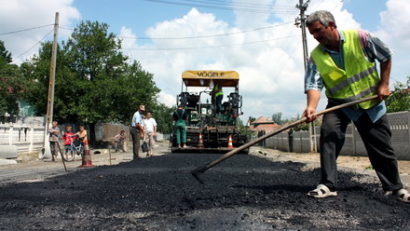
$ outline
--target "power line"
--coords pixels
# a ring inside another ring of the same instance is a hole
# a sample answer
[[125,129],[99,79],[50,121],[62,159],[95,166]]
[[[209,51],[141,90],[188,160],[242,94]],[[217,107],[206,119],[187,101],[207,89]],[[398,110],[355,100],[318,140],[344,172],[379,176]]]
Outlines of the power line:
[[140,39],[149,40],[147,39],[154,40],[154,39],[161,40],[168,40],[187,39],[207,38],[216,37],[228,36],[232,35],[241,34],[262,30],[269,29],[289,24],[294,23],[292,22],[287,22],[285,23],[278,24],[271,26],[261,27],[248,30],[229,33],[218,34],[208,35],[188,36],[180,37],[148,37],[128,36],[117,36],[118,38],[133,39]]
[[[260,6],[271,6],[275,4],[267,4],[255,3],[251,1],[237,1],[233,2],[232,0],[228,1],[220,0],[191,0],[193,1],[197,1],[214,2],[216,4],[238,4],[242,5],[255,6],[255,5]],[[189,0],[184,0],[187,1]]]
[[[149,37],[129,36],[115,36],[118,38],[129,39],[150,40],[169,40],[188,39],[209,38],[216,37],[231,36],[229,35],[243,34],[256,31],[275,28],[276,27],[292,24],[294,22],[286,22],[282,23],[270,26],[261,27],[255,28],[248,30],[235,32],[227,33],[216,34],[204,35],[192,36],[172,37]],[[61,29],[73,31],[75,29],[69,27],[63,26],[58,27]]]
[[178,2],[167,0],[144,0],[146,1],[160,3],[173,5],[177,5],[193,7],[199,7],[215,9],[222,10],[231,10],[236,9],[234,10],[252,13],[270,14],[274,13],[281,14],[293,14],[297,11],[293,10],[284,10],[280,11],[270,10],[266,10],[266,8],[253,9],[249,8],[241,7],[232,7],[212,4],[202,3],[190,3]]
[[50,31],[43,37],[41,39],[28,49],[14,58],[14,59],[18,59],[19,58],[27,53],[35,47],[40,43],[49,35],[54,31],[52,30]]
[[72,31],[75,29],[73,27],[65,26],[59,26],[60,29],[68,30]]
[[[233,3],[233,0],[207,0],[208,1],[216,2],[221,3]],[[235,0],[235,3],[246,4],[255,4],[251,1],[253,0],[245,1],[241,1]],[[292,2],[291,5],[287,4],[288,5],[281,5],[284,6],[289,7],[289,6],[293,7],[294,5]],[[260,5],[268,5],[266,4],[257,4]],[[274,2],[276,2],[279,0],[274,0]],[[268,4],[271,5],[275,5],[273,4]],[[202,0],[204,1],[206,1],[204,0]],[[289,0],[288,2],[290,2]]]
[[45,25],[36,27],[28,28],[20,30],[8,32],[2,33],[0,33],[0,36],[8,35],[22,32],[33,30],[42,28],[54,25],[55,24],[47,24],[49,25]]
[[292,35],[291,35],[280,37],[269,39],[257,41],[246,42],[238,44],[222,45],[216,46],[212,46],[192,47],[186,47],[162,48],[130,48],[126,49],[124,48],[121,50],[128,50],[147,51],[163,51],[182,50],[187,50],[202,49],[213,48],[232,47],[237,46],[250,45],[259,43],[263,43],[272,41],[277,40],[289,38],[299,36],[296,34]]
[[[191,2],[189,3],[195,2],[203,4],[205,4],[213,6],[221,6],[228,7],[236,9],[240,8],[248,10],[265,10],[268,8],[273,8],[274,4],[265,4],[249,2],[245,2],[235,1],[236,2],[231,1],[227,1],[197,0],[180,0],[178,1],[187,2]],[[291,9],[289,5],[285,7],[281,7],[283,10],[288,11]],[[280,11],[279,7],[275,6],[275,11]]]

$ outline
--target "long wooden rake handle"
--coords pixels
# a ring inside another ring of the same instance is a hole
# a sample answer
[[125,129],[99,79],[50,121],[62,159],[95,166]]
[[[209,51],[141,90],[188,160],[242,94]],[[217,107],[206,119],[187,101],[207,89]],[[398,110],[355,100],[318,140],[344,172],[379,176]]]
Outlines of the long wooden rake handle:
[[63,153],[58,142],[57,143],[57,144],[61,157],[62,162],[66,173],[67,172],[68,172],[65,162],[64,158]]
[[[230,151],[219,158],[210,162],[203,166],[201,166],[191,171],[191,173],[200,183],[204,183],[199,177],[200,173],[201,174],[225,160],[245,149],[266,139],[275,135],[290,128],[294,127],[307,121],[307,117],[303,117],[303,118],[292,123],[282,127],[272,132],[260,137]],[[379,96],[377,95],[372,96],[353,101],[332,107],[319,112],[314,115],[318,116],[343,108],[344,108],[377,98]]]

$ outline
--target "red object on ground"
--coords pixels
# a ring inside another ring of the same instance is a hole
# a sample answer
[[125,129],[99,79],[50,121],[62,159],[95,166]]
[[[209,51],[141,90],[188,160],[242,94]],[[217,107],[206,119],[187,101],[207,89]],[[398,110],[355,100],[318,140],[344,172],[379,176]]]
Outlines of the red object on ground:
[[79,167],[94,167],[93,163],[92,165],[92,160],[88,144],[84,144],[84,152],[82,160],[82,165]]

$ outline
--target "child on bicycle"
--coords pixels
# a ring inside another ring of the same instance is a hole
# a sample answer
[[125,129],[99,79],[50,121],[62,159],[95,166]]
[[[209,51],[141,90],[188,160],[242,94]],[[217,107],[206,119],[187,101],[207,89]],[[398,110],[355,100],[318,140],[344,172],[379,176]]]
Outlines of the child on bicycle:
[[77,137],[72,131],[72,127],[71,125],[67,125],[66,127],[66,131],[64,133],[63,137],[65,150],[67,150],[71,148],[71,145]]

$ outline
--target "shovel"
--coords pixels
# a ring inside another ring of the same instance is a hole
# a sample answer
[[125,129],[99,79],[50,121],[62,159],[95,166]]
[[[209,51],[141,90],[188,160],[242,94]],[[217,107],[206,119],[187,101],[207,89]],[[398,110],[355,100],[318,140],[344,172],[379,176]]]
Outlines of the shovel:
[[[191,171],[191,173],[195,179],[202,184],[204,184],[203,180],[199,176],[209,169],[213,167],[243,150],[262,141],[279,133],[288,129],[296,126],[303,123],[307,122],[307,117],[303,117],[303,118],[292,123],[282,127],[272,132],[258,138],[245,144],[230,151],[219,158],[195,169]],[[357,100],[342,104],[335,106],[319,112],[314,115],[318,116],[322,115],[326,113],[334,111],[339,109],[348,107],[367,101],[378,98],[378,94],[373,96],[367,97]]]

